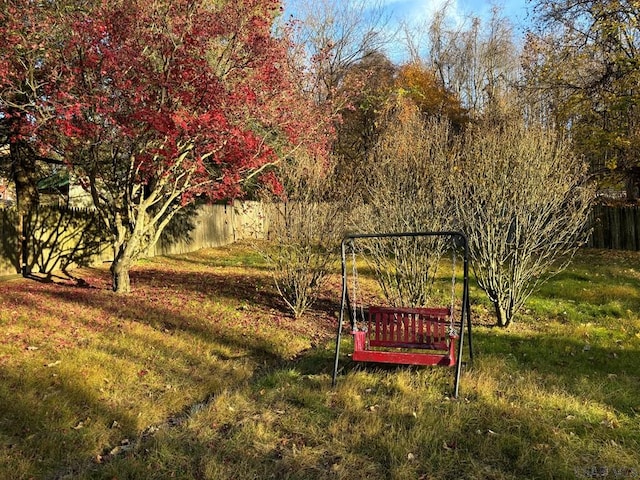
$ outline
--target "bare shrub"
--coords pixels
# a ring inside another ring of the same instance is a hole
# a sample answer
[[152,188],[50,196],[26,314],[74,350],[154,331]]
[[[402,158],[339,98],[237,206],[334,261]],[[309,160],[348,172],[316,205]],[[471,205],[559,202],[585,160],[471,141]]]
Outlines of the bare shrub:
[[[368,177],[363,180],[365,204],[362,208],[358,217],[357,229],[366,232],[412,232],[449,230],[451,226],[452,205],[446,195],[448,168],[447,160],[450,147],[450,134],[448,122],[436,118],[426,119],[411,102],[400,99],[386,116],[386,125],[368,160]],[[441,256],[446,248],[446,239],[439,237],[382,239],[365,242],[366,258],[371,258],[371,265],[382,290],[389,303],[395,306],[406,305],[414,306],[426,304]]]
[[479,286],[486,292],[494,306],[498,325],[506,327],[534,290],[543,282],[566,266],[578,247],[586,241],[589,231],[585,228],[594,190],[587,177],[587,165],[572,153],[570,143],[551,129],[535,124],[527,125],[514,114],[486,121],[468,129],[453,166],[454,172],[452,187],[457,215],[468,238],[472,263]]
[[267,203],[269,211],[269,243],[261,248],[263,254],[269,262],[276,287],[281,297],[296,318],[300,317],[315,301],[329,271],[338,259],[338,248],[344,228],[343,207],[338,201],[326,201],[327,194],[331,189],[331,169],[324,164],[319,164],[312,158],[303,157],[282,165],[279,174],[285,190],[285,195],[276,199],[271,198]]

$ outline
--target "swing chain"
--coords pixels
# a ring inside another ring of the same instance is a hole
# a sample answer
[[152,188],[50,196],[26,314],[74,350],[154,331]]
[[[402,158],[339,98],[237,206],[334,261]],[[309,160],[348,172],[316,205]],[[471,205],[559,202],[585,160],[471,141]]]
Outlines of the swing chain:
[[455,309],[455,297],[456,263],[456,256],[455,241],[454,246],[452,250],[452,280],[451,297],[450,318],[450,322],[448,330],[449,335],[452,339],[457,337],[457,333],[455,329],[454,315]]
[[[353,324],[353,328],[358,331],[358,324],[357,326],[358,316],[358,302],[359,280],[356,263],[357,261],[355,243],[352,239],[351,241],[352,259],[352,267],[353,289],[352,300],[351,305]],[[366,321],[365,320],[364,308],[362,302],[360,304],[360,317],[362,322]],[[366,327],[362,330],[366,331]]]
[[353,280],[352,289],[353,287],[351,305],[352,312],[353,330],[357,329],[357,316],[356,318],[357,310],[357,297],[358,283],[356,263],[355,245],[353,239],[352,239],[350,243],[351,244],[352,260],[352,276]]

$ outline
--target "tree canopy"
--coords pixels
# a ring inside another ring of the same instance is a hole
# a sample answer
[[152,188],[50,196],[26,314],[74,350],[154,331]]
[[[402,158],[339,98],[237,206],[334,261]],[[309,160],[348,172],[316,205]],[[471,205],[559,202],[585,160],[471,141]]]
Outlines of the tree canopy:
[[164,228],[184,206],[199,199],[218,200],[241,196],[248,182],[263,182],[276,189],[280,188],[272,169],[292,152],[303,149],[320,162],[326,155],[331,129],[326,116],[301,92],[295,63],[290,60],[290,43],[286,35],[275,36],[273,26],[281,11],[279,0],[203,1],[178,0],[93,2],[22,2],[14,0],[2,3],[2,32],[6,43],[0,50],[1,124],[13,128],[5,137],[24,142],[35,152],[56,152],[89,192],[112,241],[114,290],[129,291],[128,271],[132,262],[157,242]]
[[529,86],[547,103],[556,122],[571,132],[580,153],[590,160],[593,170],[600,175],[603,185],[610,186],[622,183],[629,201],[635,201],[640,193],[640,164],[636,153],[640,144],[640,125],[637,119],[640,106],[640,6],[636,0],[616,0],[560,1],[538,0],[536,9],[540,27],[539,31],[532,32],[527,40],[524,60]]

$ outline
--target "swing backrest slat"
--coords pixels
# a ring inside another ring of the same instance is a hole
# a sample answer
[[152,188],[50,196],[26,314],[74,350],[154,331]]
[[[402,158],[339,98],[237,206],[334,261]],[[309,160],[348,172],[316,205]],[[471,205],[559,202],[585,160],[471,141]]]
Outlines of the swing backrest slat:
[[423,308],[370,307],[368,313],[368,343],[370,347],[409,348],[414,349],[449,350],[449,333],[451,309],[446,307]]

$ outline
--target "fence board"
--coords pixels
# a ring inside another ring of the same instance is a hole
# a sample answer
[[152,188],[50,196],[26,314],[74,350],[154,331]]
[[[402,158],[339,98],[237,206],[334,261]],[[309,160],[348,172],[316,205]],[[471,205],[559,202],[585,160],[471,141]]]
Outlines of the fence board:
[[640,208],[636,207],[595,206],[592,211],[590,221],[593,231],[593,233],[588,244],[589,247],[597,248],[621,250],[631,250],[636,251],[640,250]]

